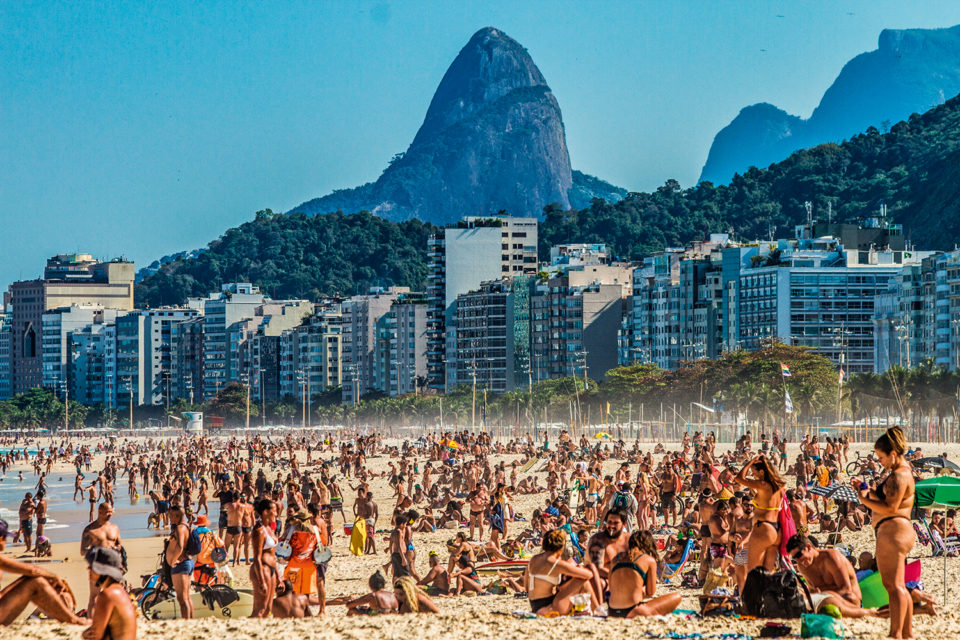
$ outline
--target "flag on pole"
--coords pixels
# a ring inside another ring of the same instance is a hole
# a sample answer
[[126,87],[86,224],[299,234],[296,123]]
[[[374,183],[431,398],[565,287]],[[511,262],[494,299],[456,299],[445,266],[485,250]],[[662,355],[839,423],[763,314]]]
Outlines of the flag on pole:
[[789,413],[793,413],[794,409],[789,393],[789,391],[785,389],[785,412],[789,414]]
[[792,375],[788,366],[781,362],[780,364],[782,376],[785,377],[791,377],[791,374]]
[[841,368],[839,371],[839,385],[841,385],[842,386],[845,375],[845,371]]

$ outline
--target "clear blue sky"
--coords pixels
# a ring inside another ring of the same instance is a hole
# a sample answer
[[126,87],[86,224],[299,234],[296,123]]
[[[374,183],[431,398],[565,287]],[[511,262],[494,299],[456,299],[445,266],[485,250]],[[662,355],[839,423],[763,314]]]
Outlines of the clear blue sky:
[[477,28],[495,25],[527,47],[561,104],[573,166],[632,190],[647,190],[672,177],[689,186],[697,179],[714,134],[748,104],[766,100],[794,114],[808,116],[847,59],[874,48],[882,28],[943,27],[960,23],[960,2],[865,1],[581,2],[544,1],[422,2],[163,2],[0,2],[0,223],[0,290],[11,280],[37,276],[47,255],[82,250],[105,258],[123,254],[142,264],[176,250],[200,247],[263,208],[286,210],[309,198],[376,179],[392,155],[408,147],[447,66]]

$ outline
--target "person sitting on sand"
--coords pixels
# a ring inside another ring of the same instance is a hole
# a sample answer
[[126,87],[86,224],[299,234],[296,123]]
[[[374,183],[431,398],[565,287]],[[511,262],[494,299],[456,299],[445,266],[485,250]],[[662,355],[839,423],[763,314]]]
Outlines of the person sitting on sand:
[[664,615],[673,611],[680,605],[681,597],[678,592],[655,597],[659,561],[657,555],[656,544],[652,534],[647,530],[634,532],[630,535],[627,552],[619,554],[609,572],[609,615],[613,617],[632,618],[639,616]]
[[846,618],[877,617],[876,611],[861,608],[862,595],[853,565],[836,549],[820,549],[818,544],[808,536],[796,534],[787,541],[787,550],[792,560],[806,580],[810,592],[814,613],[829,603],[835,605]]
[[347,608],[347,615],[373,615],[383,613],[396,613],[400,605],[394,592],[385,590],[386,582],[384,575],[379,571],[369,577],[368,584],[371,592],[353,600],[344,603]]
[[274,618],[298,618],[311,617],[311,612],[309,608],[311,605],[311,598],[305,595],[296,593],[293,586],[289,580],[282,580],[278,586],[275,597],[272,602],[270,611]]
[[459,595],[465,591],[477,593],[481,593],[483,589],[478,576],[475,565],[465,553],[458,557],[456,562],[457,568],[452,572],[448,573],[448,580],[455,580],[456,586],[452,595]]
[[[593,609],[597,608],[600,602],[599,594],[595,593],[592,585],[600,583],[596,570],[596,565],[580,566],[562,558],[568,536],[565,531],[555,529],[545,534],[542,545],[543,551],[532,558],[528,564],[524,578],[532,611],[540,615],[567,615],[572,609],[571,597],[579,593],[590,593]],[[566,576],[570,579],[561,584],[561,580]]]
[[12,623],[31,603],[45,615],[61,622],[82,625],[88,624],[87,620],[76,615],[73,610],[76,603],[69,585],[60,577],[47,570],[33,564],[19,562],[3,554],[9,534],[7,522],[0,520],[0,574],[4,571],[22,576],[0,590],[0,626],[6,626]]
[[402,614],[405,613],[439,613],[439,609],[436,605],[424,591],[417,586],[415,580],[409,576],[402,576],[394,580],[394,593],[398,603],[398,612]]
[[91,618],[91,625],[83,633],[83,640],[135,640],[137,629],[137,612],[129,595],[123,585],[123,572],[122,559],[119,553],[112,549],[104,547],[91,547],[85,556],[91,578],[100,589]]
[[429,562],[430,570],[417,584],[426,588],[428,593],[432,595],[446,596],[450,594],[450,575],[445,567],[440,561],[439,555],[434,551],[429,551]]

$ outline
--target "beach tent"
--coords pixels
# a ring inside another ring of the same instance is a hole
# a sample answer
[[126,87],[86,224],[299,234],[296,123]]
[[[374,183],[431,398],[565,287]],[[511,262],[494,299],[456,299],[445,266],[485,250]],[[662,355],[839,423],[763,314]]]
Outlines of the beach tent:
[[[938,476],[915,482],[915,508],[953,508],[960,507],[960,479],[948,476]],[[947,596],[947,565],[946,560],[947,554],[943,552],[944,564],[944,604],[946,604]]]

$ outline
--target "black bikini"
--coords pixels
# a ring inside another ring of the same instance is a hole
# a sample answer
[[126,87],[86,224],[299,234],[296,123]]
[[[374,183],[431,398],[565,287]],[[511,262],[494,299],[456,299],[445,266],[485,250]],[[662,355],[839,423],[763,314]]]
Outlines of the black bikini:
[[[634,562],[617,562],[610,570],[608,576],[610,576],[619,569],[624,568],[636,571],[645,584],[648,575]],[[608,615],[611,617],[622,618],[626,618],[630,612],[638,605],[642,603],[642,600],[634,604],[624,608],[616,608],[608,605]]]

